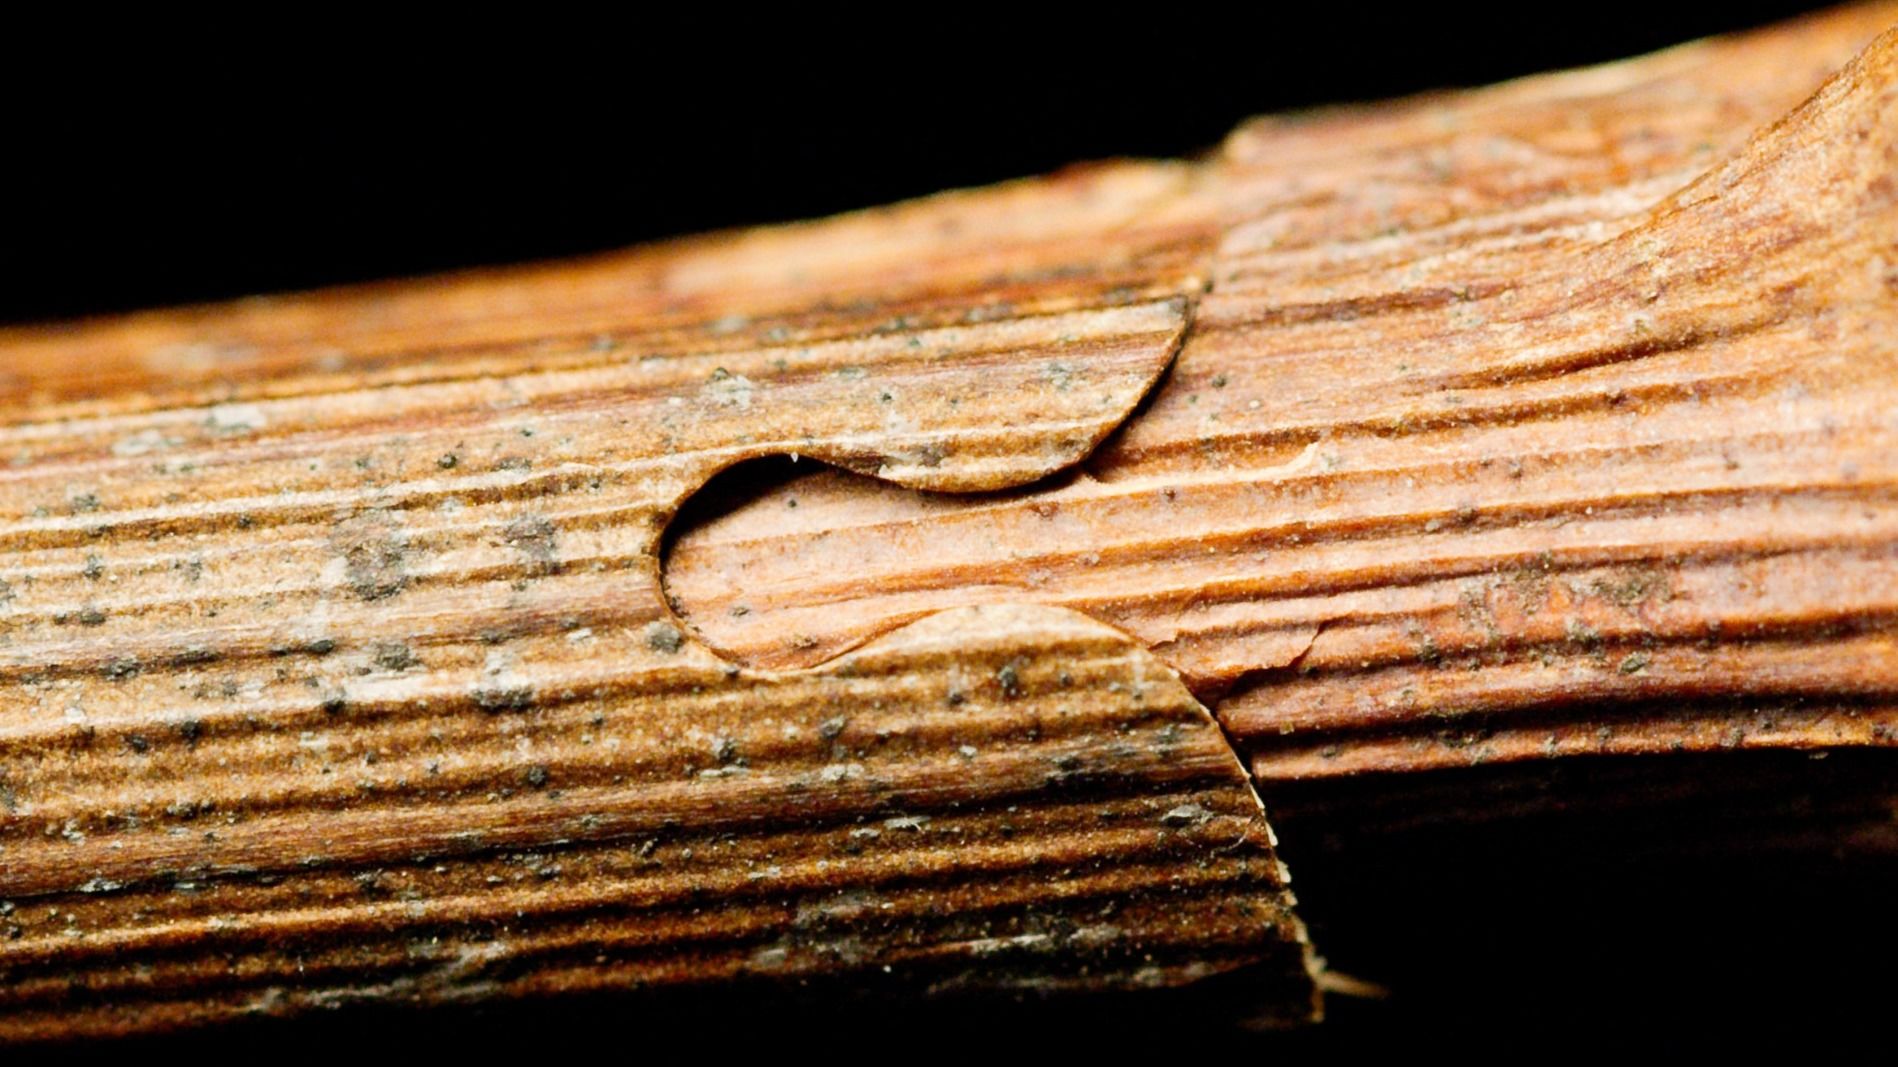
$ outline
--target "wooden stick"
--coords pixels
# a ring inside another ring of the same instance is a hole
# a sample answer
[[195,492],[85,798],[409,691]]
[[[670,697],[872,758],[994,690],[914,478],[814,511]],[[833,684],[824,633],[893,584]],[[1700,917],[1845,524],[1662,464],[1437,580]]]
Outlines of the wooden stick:
[[[1898,732],[1898,35],[1898,6],[1870,5],[1630,62],[1456,95],[1248,124],[1202,164],[1117,163],[803,225],[712,236],[586,260],[0,332],[0,1039],[140,1032],[365,1001],[430,1003],[615,989],[816,981],[898,992],[1150,988],[1246,968],[1278,1017],[1315,1014],[1314,964],[1253,785],[1610,753],[1891,745]],[[797,462],[771,482],[746,462]]]

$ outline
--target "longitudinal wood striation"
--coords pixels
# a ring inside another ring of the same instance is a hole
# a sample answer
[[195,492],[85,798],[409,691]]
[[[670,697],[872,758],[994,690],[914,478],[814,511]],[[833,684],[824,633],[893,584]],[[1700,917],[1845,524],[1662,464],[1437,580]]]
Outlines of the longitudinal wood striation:
[[938,617],[812,674],[745,673],[690,640],[667,607],[659,582],[659,537],[679,502],[724,467],[766,454],[809,457],[911,486],[968,491],[1015,486],[1076,462],[1128,414],[1173,358],[1204,282],[1214,229],[1190,168],[1128,163],[769,232],[715,236],[576,265],[369,287],[6,332],[0,395],[0,829],[0,1039],[130,1033],[371,1001],[424,1003],[744,981],[996,993],[1175,985],[1242,966],[1257,972],[1270,1009],[1301,1019],[1315,1010],[1307,951],[1259,803],[1216,723],[1164,665],[1111,629],[1051,609],[994,606]]
[[[72,734],[14,767],[0,949],[0,1038],[115,1033],[380,1000],[431,1003],[485,997],[820,976],[890,990],[1103,989],[1169,985],[1246,964],[1302,979],[1305,948],[1259,804],[1215,722],[1163,666],[1110,629],[1056,609],[998,607],[943,614],[815,673],[755,677],[688,655],[614,705],[599,700],[614,680],[568,674],[569,699],[343,710],[309,725],[267,714],[188,729],[154,720],[139,734]],[[1273,987],[1298,1011],[1298,981]]]
[[[1401,823],[1409,773],[1602,754],[1889,746],[1898,740],[1898,105],[1898,7],[1882,3],[1616,65],[1460,94],[1250,123],[1201,164],[1115,164],[792,227],[709,236],[593,259],[0,332],[0,1038],[136,1032],[375,1000],[425,1003],[724,982],[833,980],[873,989],[1010,991],[1171,985],[1249,967],[1280,1015],[1312,1014],[1312,962],[1248,775],[1350,819],[1356,781],[1401,779],[1375,817]],[[1874,839],[1872,789],[1852,777],[1837,824]],[[735,502],[673,523],[688,499],[724,472]],[[800,476],[760,486],[745,465],[773,456]]]

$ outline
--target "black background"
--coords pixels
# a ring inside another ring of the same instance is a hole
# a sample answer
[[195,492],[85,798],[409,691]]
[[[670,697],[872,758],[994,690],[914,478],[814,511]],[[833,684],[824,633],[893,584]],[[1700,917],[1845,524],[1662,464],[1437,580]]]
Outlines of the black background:
[[[0,321],[27,321],[608,249],[667,235],[818,215],[1117,155],[1178,156],[1205,150],[1250,114],[1496,80],[1625,56],[1798,13],[1814,5],[1603,3],[1573,6],[1418,5],[1392,12],[1355,5],[1213,14],[1211,5],[1107,14],[1105,6],[1057,17],[954,7],[901,9],[762,27],[737,10],[709,9],[691,26],[622,11],[610,20],[519,27],[515,11],[483,27],[389,27],[334,13],[289,26],[181,25],[100,45],[86,26],[53,36],[15,35],[7,68]],[[1831,864],[1734,869],[1618,854],[1617,828],[1552,826],[1445,855],[1374,854],[1337,896],[1385,917],[1364,927],[1416,942],[1406,988],[1390,1003],[1335,1001],[1331,1026],[1298,1036],[1246,1034],[1187,1000],[1146,1007],[858,1009],[746,998],[514,1007],[413,1017],[372,1013],[84,1051],[80,1055],[242,1055],[266,1062],[323,1057],[650,1058],[668,1049],[696,1056],[867,1058],[1141,1053],[1183,1062],[1209,1049],[1299,1059],[1344,1052],[1510,1058],[1622,1045],[1696,1051],[1827,1044],[1880,1023],[1890,979],[1857,971],[1898,941],[1889,916],[1867,936],[1857,916],[1881,914],[1893,871]],[[1288,858],[1320,848],[1287,832]],[[1376,912],[1390,896],[1410,900],[1408,913]],[[1327,889],[1323,877],[1301,881],[1311,902]]]
[[0,322],[48,318],[600,250],[672,234],[825,214],[949,188],[1045,172],[1071,162],[1124,155],[1175,156],[1208,149],[1244,117],[1275,110],[1465,85],[1631,55],[1707,34],[1765,23],[1815,5],[1608,3],[1561,7],[1468,5],[1250,7],[1237,11],[1083,8],[1063,16],[954,7],[872,9],[858,16],[755,24],[750,13],[714,8],[689,25],[632,12],[561,24],[516,25],[518,10],[471,27],[469,14],[396,33],[379,21],[328,13],[267,28],[228,21],[134,29],[101,43],[102,24],[53,33],[16,32],[0,48],[5,124],[0,189],[7,285],[0,286]]

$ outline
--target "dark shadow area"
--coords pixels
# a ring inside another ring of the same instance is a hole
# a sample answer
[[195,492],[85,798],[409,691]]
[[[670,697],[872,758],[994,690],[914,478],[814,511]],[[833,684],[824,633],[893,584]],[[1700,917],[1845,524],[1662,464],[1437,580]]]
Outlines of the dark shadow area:
[[1390,1000],[1345,1009],[1369,1029],[1338,1040],[1445,1049],[1502,1041],[1526,1053],[1615,1046],[1680,1050],[1842,1048],[1886,1025],[1893,983],[1889,963],[1898,947],[1898,838],[1892,807],[1898,792],[1898,754],[1887,752],[1737,752],[1706,756],[1595,758],[1269,787],[1263,791],[1314,940],[1335,969],[1389,987]]

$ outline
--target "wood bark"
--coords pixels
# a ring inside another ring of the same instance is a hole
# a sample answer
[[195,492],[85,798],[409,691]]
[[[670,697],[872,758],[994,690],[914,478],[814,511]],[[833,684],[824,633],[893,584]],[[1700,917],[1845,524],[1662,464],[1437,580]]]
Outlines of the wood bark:
[[425,1002],[813,979],[884,992],[1005,992],[1169,986],[1239,970],[1277,1016],[1315,1013],[1316,965],[1254,788],[1337,782],[1408,796],[1363,816],[1390,822],[1419,799],[1464,814],[1483,798],[1433,796],[1424,771],[1634,755],[1705,759],[1736,749],[1879,750],[1898,739],[1898,37],[1898,7],[1878,3],[1608,66],[1463,93],[1253,122],[1197,163],[1113,163],[814,223],[671,242],[609,257],[0,331],[0,1039],[139,1032],[362,1002]]

